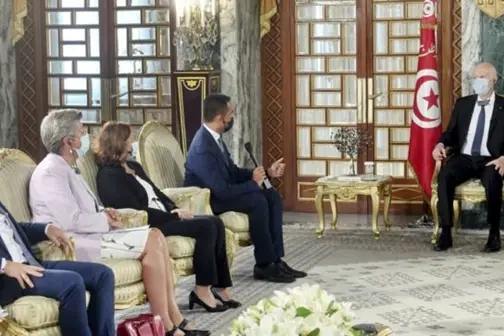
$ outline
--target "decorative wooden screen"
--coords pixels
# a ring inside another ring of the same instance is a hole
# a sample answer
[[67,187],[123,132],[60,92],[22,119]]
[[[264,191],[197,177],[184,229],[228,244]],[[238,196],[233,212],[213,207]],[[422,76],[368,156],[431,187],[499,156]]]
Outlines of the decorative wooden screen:
[[45,17],[47,68],[47,76],[48,106],[49,110],[68,108],[74,108],[83,112],[83,122],[89,125],[100,125],[103,120],[107,120],[109,116],[104,114],[108,111],[102,111],[102,91],[100,58],[104,55],[100,49],[99,0],[46,0]]
[[320,176],[348,174],[350,161],[339,153],[331,142],[331,135],[340,126],[356,127],[358,122],[357,105],[357,62],[356,1],[345,1],[341,2],[327,1],[327,5],[322,1],[297,1],[295,6],[296,54],[295,62],[296,80],[296,118],[298,195],[299,201],[313,198],[313,187],[311,181]]
[[368,116],[368,122],[374,126],[374,158],[377,174],[394,176],[395,190],[401,189],[400,193],[394,192],[394,202],[422,203],[422,196],[419,191],[413,175],[407,162],[410,132],[410,116],[412,112],[419,46],[420,20],[423,14],[423,0],[410,1],[374,0],[372,9],[373,17],[373,72],[372,77],[374,89],[374,113]]
[[168,125],[172,125],[172,110],[171,61],[170,54],[171,48],[169,18],[169,0],[115,0],[114,16],[116,43],[114,47],[115,65],[117,72],[117,79],[115,85],[115,93],[117,109],[117,119],[132,124],[136,130],[145,122],[149,120],[157,120]]

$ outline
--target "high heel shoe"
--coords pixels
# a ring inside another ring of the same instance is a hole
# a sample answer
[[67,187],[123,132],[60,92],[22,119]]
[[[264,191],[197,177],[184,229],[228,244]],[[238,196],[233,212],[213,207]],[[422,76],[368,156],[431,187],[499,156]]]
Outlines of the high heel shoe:
[[211,335],[210,331],[204,330],[192,330],[186,329],[187,323],[188,325],[188,320],[184,318],[183,320],[177,328],[185,333],[185,335],[190,336],[209,336]]
[[229,308],[228,307],[224,305],[217,305],[214,307],[212,307],[207,304],[198,297],[194,291],[191,291],[190,295],[189,296],[189,308],[191,311],[194,307],[194,304],[197,304],[204,308],[207,312],[215,313],[216,312],[221,312],[225,311]]
[[232,299],[226,301],[219,295],[215,289],[216,288],[212,288],[211,291],[215,298],[221,302],[224,305],[230,308],[237,308],[241,306],[241,303]]

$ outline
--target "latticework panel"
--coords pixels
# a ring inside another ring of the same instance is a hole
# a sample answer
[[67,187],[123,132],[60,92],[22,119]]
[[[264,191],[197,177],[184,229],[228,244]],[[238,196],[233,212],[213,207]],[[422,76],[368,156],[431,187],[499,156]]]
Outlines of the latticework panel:
[[349,173],[349,160],[341,155],[331,142],[332,133],[342,126],[356,127],[358,122],[357,113],[357,31],[356,23],[357,7],[356,1],[326,2],[315,1],[297,1],[295,8],[296,53],[295,62],[295,83],[297,176],[303,178],[312,178],[329,175],[341,175]]
[[[264,140],[264,164],[268,167],[276,160],[284,156],[284,138],[283,129],[285,116],[285,112],[282,105],[282,54],[280,19],[280,15],[276,14],[271,20],[271,30],[262,38],[261,45],[261,51],[263,87],[263,132],[265,133]],[[284,179],[280,178],[272,181],[279,192],[283,197],[285,194]]]
[[98,0],[46,0],[45,5],[47,72],[48,104],[49,110],[68,108],[75,108],[83,113],[83,122],[91,127],[95,125],[100,125],[102,121],[102,88],[100,60],[104,53],[100,49],[99,4]]
[[453,81],[452,96],[453,102],[461,96],[462,90],[462,5],[461,0],[453,0],[452,25],[452,39],[451,43],[452,47],[452,68],[451,77]]
[[34,10],[32,1],[27,1],[27,15],[24,21],[24,36],[17,42],[16,47],[17,73],[17,94],[18,100],[17,105],[19,125],[19,145],[22,150],[35,159],[40,156],[40,146],[39,119],[37,115],[37,94],[36,85],[36,81],[35,77],[37,73],[35,62],[37,58],[35,50],[35,39]]
[[418,58],[420,29],[420,20],[423,14],[423,0],[409,1],[373,0],[373,26],[374,32],[373,55],[373,84],[377,97],[374,101],[374,114],[368,117],[368,122],[372,122],[374,129],[374,158],[377,174],[393,176],[398,179],[414,179],[407,163],[409,146],[410,126],[416,78]]
[[114,52],[117,75],[116,91],[117,119],[132,124],[135,130],[148,120],[155,120],[171,126],[172,120],[172,99],[170,57],[171,46],[170,41],[169,0],[115,0],[115,29],[116,43]]

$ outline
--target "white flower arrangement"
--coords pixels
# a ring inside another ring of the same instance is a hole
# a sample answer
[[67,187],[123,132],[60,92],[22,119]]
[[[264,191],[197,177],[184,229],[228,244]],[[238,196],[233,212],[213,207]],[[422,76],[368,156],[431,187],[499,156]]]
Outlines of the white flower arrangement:
[[352,329],[352,322],[354,315],[351,311],[351,303],[340,303],[336,301],[334,296],[329,294],[317,285],[304,284],[299,287],[288,289],[287,292],[275,291],[275,295],[269,299],[263,299],[243,312],[233,323],[229,336],[354,336],[361,334],[357,331]]

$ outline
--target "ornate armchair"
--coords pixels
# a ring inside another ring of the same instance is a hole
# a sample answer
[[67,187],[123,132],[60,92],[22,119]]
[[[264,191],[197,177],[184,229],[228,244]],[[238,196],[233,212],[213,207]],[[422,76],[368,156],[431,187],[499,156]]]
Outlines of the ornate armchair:
[[[10,315],[0,323],[0,335],[18,336],[31,335],[59,335],[58,320],[59,302],[44,297],[32,296],[27,296],[19,299],[5,308]],[[28,187],[31,176],[36,165],[24,152],[14,149],[0,149],[0,198],[16,220],[28,222],[31,218],[28,202]],[[126,309],[145,302],[146,298],[141,272],[141,263],[135,260],[104,260],[101,261],[112,269],[115,275],[115,309]],[[62,251],[51,243],[47,241],[34,246],[35,253],[44,260],[76,260],[74,255],[65,256]],[[124,215],[128,221],[136,222],[147,216],[126,210]]]
[[[458,186],[455,191],[453,207],[454,209],[453,227],[457,230],[459,226],[461,203],[463,201],[474,203],[479,203],[486,200],[485,191],[479,179],[472,179]],[[439,200],[437,191],[438,185],[438,177],[443,163],[439,160],[436,164],[431,184],[432,188],[432,195],[430,204],[434,223],[434,229],[431,240],[434,245],[437,240],[439,232],[439,218],[437,206]]]
[[[191,238],[179,236],[171,236],[166,238],[173,263],[174,272],[178,275],[189,275],[193,274],[193,257],[195,245],[195,240]],[[96,184],[96,176],[98,171],[98,167],[95,162],[93,153],[91,150],[83,157],[78,159],[77,164],[83,177],[86,181],[99,200]],[[174,196],[171,198],[178,206],[193,209],[201,207],[195,200],[197,200],[198,188],[178,188],[172,191]],[[235,239],[230,231],[227,235],[227,250],[228,262],[231,267],[236,249]],[[142,212],[146,217],[140,222],[136,223],[132,222],[128,223],[129,227],[147,224],[147,218],[146,213]]]
[[[187,201],[177,192],[184,189],[191,190],[192,198],[196,199],[197,208],[189,208],[193,213],[202,214],[213,214],[210,205],[210,192],[208,189],[192,188],[182,188],[185,171],[185,158],[177,141],[168,128],[156,121],[148,121],[142,128],[139,135],[138,146],[139,146],[137,159],[142,165],[153,182],[166,194],[173,200],[182,204]],[[246,214],[235,212],[227,212],[219,216],[221,217],[227,229],[231,230],[238,237],[238,241],[241,246],[245,246],[250,245],[249,227],[248,218]]]

